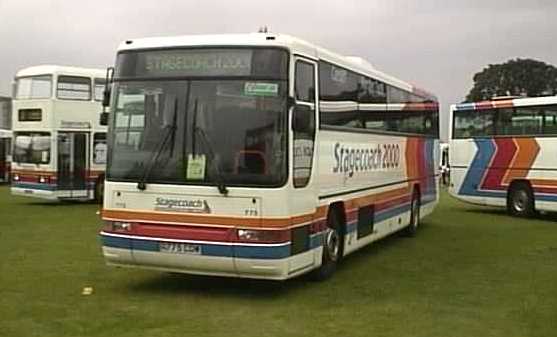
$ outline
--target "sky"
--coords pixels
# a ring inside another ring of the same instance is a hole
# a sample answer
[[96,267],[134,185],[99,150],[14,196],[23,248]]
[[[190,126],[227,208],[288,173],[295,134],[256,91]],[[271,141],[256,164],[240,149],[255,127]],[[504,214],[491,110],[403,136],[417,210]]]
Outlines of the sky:
[[0,0],[0,95],[10,95],[12,78],[20,68],[42,64],[54,64],[104,68],[113,64],[118,44],[125,39],[142,37],[226,33],[247,33],[257,31],[260,26],[267,26],[271,32],[293,35],[341,54],[363,57],[380,70],[432,92],[439,97],[442,117],[442,136],[446,135],[446,116],[449,104],[462,101],[473,85],[473,75],[489,65],[517,58],[532,58],[557,65],[557,0],[469,0],[463,1],[413,0],[296,0],[265,1],[247,0],[222,1],[208,0],[162,0],[154,1],[132,0],[61,1],[51,0]]

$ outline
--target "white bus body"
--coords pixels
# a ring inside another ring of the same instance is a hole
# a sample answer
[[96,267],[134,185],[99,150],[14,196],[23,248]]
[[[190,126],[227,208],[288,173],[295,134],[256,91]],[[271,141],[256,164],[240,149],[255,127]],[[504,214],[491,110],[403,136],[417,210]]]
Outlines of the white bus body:
[[546,97],[510,99],[452,105],[450,111],[451,129],[450,154],[451,180],[449,191],[456,198],[475,204],[507,207],[512,215],[530,215],[536,210],[557,211],[557,158],[554,152],[557,134],[557,96]]
[[46,65],[27,68],[17,72],[12,115],[13,133],[12,194],[54,200],[68,199],[87,200],[101,198],[103,186],[106,161],[106,126],[101,126],[99,122],[102,94],[104,88],[105,70]]
[[420,218],[432,212],[438,200],[438,104],[433,96],[371,68],[368,64],[343,57],[290,36],[270,34],[192,36],[130,40],[120,45],[112,93],[106,190],[102,215],[105,225],[100,235],[107,264],[197,274],[272,279],[286,279],[314,270],[319,278],[330,275],[340,257],[401,229],[415,230]]

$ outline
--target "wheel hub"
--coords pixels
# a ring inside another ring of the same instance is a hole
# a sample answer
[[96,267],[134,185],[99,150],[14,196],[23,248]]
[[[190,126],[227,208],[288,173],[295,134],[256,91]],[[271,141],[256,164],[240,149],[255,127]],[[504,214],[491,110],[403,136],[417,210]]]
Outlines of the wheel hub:
[[419,225],[419,208],[418,203],[416,199],[415,198],[412,202],[412,217],[413,217],[412,221],[412,225],[417,228]]
[[325,247],[327,250],[329,257],[332,261],[336,261],[338,258],[339,249],[340,245],[340,241],[338,233],[333,229],[329,229],[327,232],[325,242]]
[[519,212],[523,212],[526,208],[528,197],[527,193],[524,191],[517,191],[515,195],[513,202],[513,206],[516,211]]

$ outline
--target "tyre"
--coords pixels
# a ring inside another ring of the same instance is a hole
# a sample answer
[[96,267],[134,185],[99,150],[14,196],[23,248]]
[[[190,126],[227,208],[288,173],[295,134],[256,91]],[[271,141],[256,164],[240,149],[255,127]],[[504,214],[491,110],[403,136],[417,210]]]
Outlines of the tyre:
[[410,208],[410,220],[408,225],[404,228],[403,232],[404,236],[413,237],[416,235],[418,228],[420,224],[420,214],[421,204],[419,191],[415,190],[412,197]]
[[105,182],[104,176],[100,176],[97,180],[97,181],[95,185],[94,196],[96,202],[100,204],[104,203],[103,202],[104,192],[104,180]]
[[522,182],[517,182],[519,183],[512,184],[508,192],[507,205],[507,209],[509,214],[515,216],[524,217],[528,217],[533,216],[535,212],[534,197],[532,190],[528,183]]
[[342,229],[343,225],[339,213],[333,209],[330,209],[327,219],[327,229],[324,234],[323,244],[322,263],[320,267],[312,272],[312,277],[314,280],[321,281],[327,279],[332,276],[336,270],[338,264],[341,258],[343,253],[344,235]]

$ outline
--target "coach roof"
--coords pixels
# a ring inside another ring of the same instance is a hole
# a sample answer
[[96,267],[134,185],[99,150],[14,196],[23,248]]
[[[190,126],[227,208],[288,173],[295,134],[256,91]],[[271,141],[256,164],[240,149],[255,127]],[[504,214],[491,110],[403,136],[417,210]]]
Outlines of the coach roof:
[[225,46],[230,47],[239,46],[257,46],[280,47],[287,48],[293,53],[317,60],[324,60],[358,73],[364,74],[373,78],[409,91],[421,92],[434,98],[435,96],[424,90],[421,90],[408,83],[386,74],[377,70],[368,62],[360,58],[343,56],[321,47],[315,45],[303,40],[289,35],[268,33],[249,33],[247,34],[192,35],[168,37],[158,37],[134,39],[127,40],[121,43],[118,50],[121,51],[144,49],[187,47],[216,46]]
[[84,68],[67,66],[53,65],[40,65],[38,66],[34,66],[22,69],[17,72],[16,77],[22,77],[42,75],[57,74],[73,76],[80,76],[95,77],[104,78],[107,71],[102,69]]

